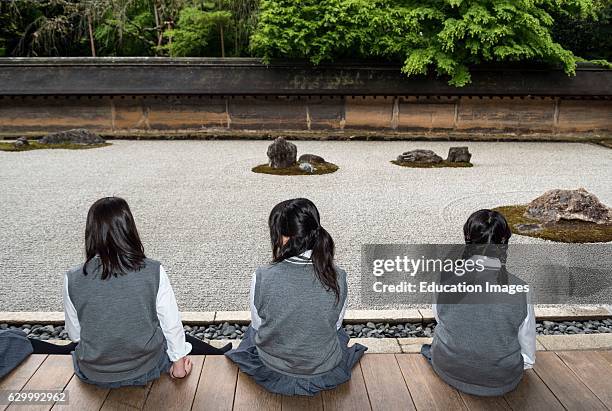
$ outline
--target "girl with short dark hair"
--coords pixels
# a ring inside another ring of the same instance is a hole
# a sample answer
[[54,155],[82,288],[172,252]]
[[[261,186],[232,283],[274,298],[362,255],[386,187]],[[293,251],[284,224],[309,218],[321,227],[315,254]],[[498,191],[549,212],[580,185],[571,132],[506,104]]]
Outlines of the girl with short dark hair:
[[108,388],[137,385],[144,385],[167,371],[174,378],[183,378],[190,373],[192,364],[187,354],[220,354],[224,352],[185,334],[174,294],[165,270],[159,262],[146,257],[130,208],[125,200],[115,197],[107,197],[94,202],[88,213],[85,233],[86,259],[85,263],[67,272],[64,281],[65,326],[71,341],[78,343],[72,354],[75,373],[82,381]]

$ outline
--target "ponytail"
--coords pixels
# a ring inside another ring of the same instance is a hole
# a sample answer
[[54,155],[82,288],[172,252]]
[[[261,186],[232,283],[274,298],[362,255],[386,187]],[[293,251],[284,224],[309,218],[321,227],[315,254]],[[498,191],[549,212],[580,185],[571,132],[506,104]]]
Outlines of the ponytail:
[[[320,224],[319,212],[314,204],[309,199],[299,198],[284,201],[276,205],[271,212],[268,220],[272,250],[273,262],[276,263],[301,254],[308,250],[312,250],[311,258],[316,276],[325,289],[333,291],[337,304],[340,300],[340,289],[337,278],[337,274],[334,264],[335,245],[331,236]],[[290,239],[283,245],[283,237]]]
[[337,273],[334,266],[334,257],[335,247],[334,242],[331,236],[323,227],[320,226],[316,229],[317,233],[314,245],[312,249],[312,260],[317,277],[326,289],[333,291],[336,297],[336,302],[340,302],[340,290],[337,278]]

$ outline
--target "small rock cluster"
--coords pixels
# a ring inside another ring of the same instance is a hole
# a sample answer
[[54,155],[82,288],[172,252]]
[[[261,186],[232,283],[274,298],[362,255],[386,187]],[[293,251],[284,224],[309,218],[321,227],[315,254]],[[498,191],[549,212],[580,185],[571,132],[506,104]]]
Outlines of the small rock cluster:
[[344,328],[348,335],[353,338],[394,338],[417,337],[432,337],[435,327],[435,323],[431,322],[426,324],[416,323],[402,323],[396,324],[367,322],[366,324],[345,324]]
[[86,129],[74,129],[55,133],[51,133],[39,140],[40,143],[45,144],[62,144],[66,143],[79,144],[102,144],[106,141],[98,135]]
[[[436,322],[422,323],[380,323],[368,322],[364,324],[345,324],[344,329],[351,338],[389,338],[432,337],[436,326]],[[573,321],[537,321],[536,326],[537,335],[587,334],[612,333],[612,318],[597,320]],[[184,325],[184,329],[188,334],[203,340],[241,339],[249,326],[226,322],[221,324],[198,325]],[[22,329],[31,338],[43,340],[68,340],[68,335],[63,326],[44,325],[38,324],[34,325],[26,324],[19,326],[0,324],[0,329]]]
[[612,224],[612,209],[601,203],[597,197],[587,191],[583,187],[575,190],[570,190],[556,189],[548,191],[528,204],[525,217],[532,218],[546,224],[558,222],[561,220],[578,220],[600,224]]
[[572,321],[563,321],[559,322],[549,321],[537,322],[536,329],[537,334],[548,335],[575,334],[585,334],[608,333],[612,333],[612,319],[604,319],[602,320]]
[[297,160],[297,149],[296,145],[288,141],[282,137],[278,137],[267,149],[267,155],[269,159],[269,165],[273,168],[288,168],[294,166],[297,162],[300,169],[305,172],[312,173],[316,170],[316,165],[325,163],[325,160],[320,156],[312,154],[303,154]]
[[212,340],[219,339],[217,340],[226,339],[241,339],[243,334],[245,333],[248,327],[247,325],[231,324],[226,322],[222,324],[214,324],[199,326],[193,326],[185,325],[184,330],[189,334],[197,338],[202,339]]
[[[417,149],[402,153],[397,158],[397,162],[407,162],[430,163],[440,163],[446,161],[432,150]],[[468,147],[450,147],[446,162],[464,162],[469,163],[471,159],[471,154],[468,149]]]

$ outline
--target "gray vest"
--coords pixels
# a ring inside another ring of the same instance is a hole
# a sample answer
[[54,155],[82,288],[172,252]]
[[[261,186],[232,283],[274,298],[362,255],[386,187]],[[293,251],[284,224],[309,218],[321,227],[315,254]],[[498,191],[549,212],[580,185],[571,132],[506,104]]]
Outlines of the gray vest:
[[262,322],[255,336],[255,343],[262,362],[272,369],[289,375],[310,376],[326,372],[336,367],[341,361],[343,352],[338,340],[336,324],[347,296],[346,272],[336,267],[340,289],[340,299],[337,303],[333,291],[327,291],[316,277],[312,263],[300,265],[284,261],[277,264],[259,268],[256,272],[256,284],[254,296],[254,303]]
[[[431,351],[433,368],[440,377],[450,385],[466,393],[481,396],[495,396],[502,395],[514,389],[522,379],[524,363],[518,338],[519,329],[527,315],[527,303],[524,295],[516,294],[508,299],[500,298],[504,303],[500,304],[437,304],[437,311],[440,322],[436,327]],[[484,276],[490,271],[489,278],[494,279],[497,271],[486,270]]]
[[80,341],[75,351],[79,368],[87,378],[97,382],[116,382],[139,377],[155,368],[165,351],[165,340],[157,317],[156,302],[160,276],[160,263],[146,258],[144,269],[104,280],[100,278],[99,260],[95,259],[88,264],[88,276],[83,275],[82,266],[68,272],[68,289],[70,298],[76,309],[81,328]]

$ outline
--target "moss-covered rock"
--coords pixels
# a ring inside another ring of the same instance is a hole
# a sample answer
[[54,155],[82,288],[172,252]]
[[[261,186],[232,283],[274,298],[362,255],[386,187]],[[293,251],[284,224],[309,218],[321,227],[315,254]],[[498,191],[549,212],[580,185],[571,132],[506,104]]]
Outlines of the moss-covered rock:
[[252,169],[253,172],[258,173],[278,175],[288,176],[291,175],[319,175],[332,173],[338,170],[340,168],[332,163],[327,162],[323,163],[314,165],[314,171],[311,173],[300,168],[298,163],[295,163],[293,166],[285,168],[274,168],[267,164],[262,164],[257,166]]
[[110,143],[92,144],[59,143],[57,144],[42,144],[36,141],[31,141],[26,145],[17,146],[13,143],[4,142],[0,142],[0,151],[15,152],[28,151],[46,149],[62,149],[77,150],[97,148],[101,147],[110,146]]
[[473,167],[473,164],[469,162],[453,162],[445,160],[436,163],[428,162],[401,162],[396,160],[392,160],[391,163],[400,166],[410,168],[458,168]]
[[570,243],[581,243],[612,242],[612,224],[599,224],[577,220],[561,220],[557,222],[546,223],[524,216],[528,205],[513,205],[494,208],[494,210],[499,212],[504,215],[510,225],[512,232],[516,234],[559,242]]

